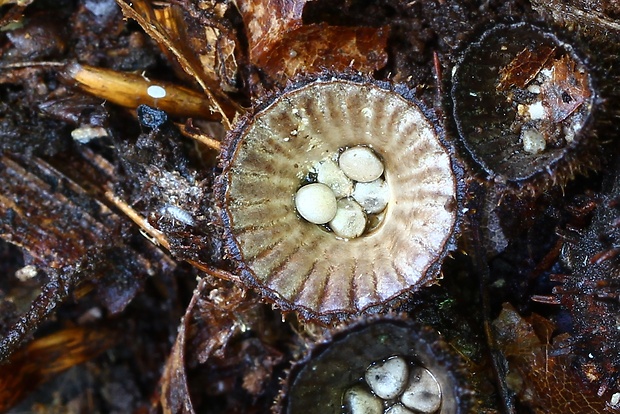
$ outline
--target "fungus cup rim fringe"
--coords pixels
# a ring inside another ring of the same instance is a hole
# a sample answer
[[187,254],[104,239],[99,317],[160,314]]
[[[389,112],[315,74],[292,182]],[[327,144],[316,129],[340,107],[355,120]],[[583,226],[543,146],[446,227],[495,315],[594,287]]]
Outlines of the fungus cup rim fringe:
[[[259,291],[263,297],[284,311],[296,311],[302,319],[327,324],[361,314],[382,312],[389,306],[396,305],[413,293],[418,288],[436,283],[443,262],[450,251],[456,249],[456,239],[461,227],[465,189],[464,170],[457,158],[452,144],[445,136],[441,121],[435,114],[414,97],[414,92],[402,85],[395,85],[388,82],[375,80],[362,75],[336,75],[328,73],[317,76],[298,78],[290,82],[283,90],[271,94],[256,105],[254,109],[240,119],[235,127],[227,136],[221,152],[220,163],[223,172],[217,177],[214,187],[216,201],[224,231],[225,249],[227,257],[231,259],[245,285]],[[341,309],[322,311],[294,303],[281,296],[278,292],[262,285],[256,278],[254,272],[244,261],[244,255],[232,230],[232,214],[228,211],[230,178],[230,174],[235,168],[235,159],[237,148],[244,138],[244,134],[252,125],[254,118],[268,110],[287,94],[317,85],[327,85],[338,82],[353,87],[368,87],[381,93],[394,94],[409,105],[413,105],[431,127],[435,138],[447,157],[453,182],[454,202],[452,206],[454,216],[449,235],[443,241],[442,247],[417,283],[412,284],[387,298],[356,309]]]

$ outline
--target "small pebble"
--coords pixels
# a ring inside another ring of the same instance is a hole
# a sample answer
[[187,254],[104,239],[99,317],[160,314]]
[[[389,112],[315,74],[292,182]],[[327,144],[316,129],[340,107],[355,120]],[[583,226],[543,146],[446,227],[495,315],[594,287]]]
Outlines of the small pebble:
[[341,198],[350,196],[353,190],[353,182],[338,166],[335,162],[330,159],[326,159],[316,164],[314,168],[317,174],[317,180],[318,182],[326,185],[331,188],[337,198]]
[[365,183],[360,182],[356,184],[353,193],[353,197],[368,214],[375,214],[379,213],[385,209],[388,203],[390,195],[389,188],[386,182],[382,179],[378,179],[371,182]]
[[402,403],[407,407],[417,412],[430,414],[435,412],[441,407],[441,389],[435,377],[426,369],[422,367],[415,367],[412,371],[409,378],[409,382],[401,398]]
[[323,224],[328,222],[336,216],[337,208],[337,201],[331,189],[325,185],[320,183],[313,183],[304,186],[299,189],[295,196],[295,205],[298,212],[303,218],[312,223],[317,224]]
[[539,94],[541,93],[541,89],[539,85],[532,84],[527,87],[527,89],[528,91],[535,94]]
[[365,379],[368,384],[374,393],[381,398],[386,399],[392,399],[397,397],[403,390],[407,384],[408,370],[408,364],[402,357],[393,357],[383,362],[377,363],[368,368],[365,375]]
[[15,277],[21,281],[22,282],[28,281],[29,280],[33,278],[38,274],[38,270],[36,266],[32,265],[27,265],[15,271]]
[[395,404],[387,410],[385,414],[415,414],[414,412],[408,409],[401,404],[399,403]]
[[581,127],[582,126],[578,123],[574,123],[569,126],[563,128],[564,136],[564,138],[567,143],[571,143],[575,140],[576,134],[580,131]]
[[525,129],[521,132],[521,137],[523,144],[523,148],[527,153],[534,154],[538,154],[544,151],[546,147],[546,142],[544,137],[537,129],[533,128]]
[[358,237],[362,235],[366,227],[366,217],[361,206],[352,199],[345,198],[338,201],[337,204],[337,211],[334,218],[329,223],[331,228],[337,236],[344,238],[350,239]]
[[73,139],[81,144],[85,144],[89,142],[93,139],[108,136],[106,129],[102,127],[95,127],[87,125],[84,125],[71,131],[71,136]]
[[383,414],[383,405],[381,400],[368,391],[358,385],[346,391],[344,399],[344,404],[348,409],[350,414]]
[[343,172],[350,178],[359,182],[368,182],[373,181],[380,177],[383,173],[384,167],[382,162],[370,148],[363,146],[357,146],[346,149],[339,157],[339,165]]
[[546,114],[544,106],[543,106],[541,101],[537,101],[528,107],[528,111],[529,115],[532,120],[538,120],[542,119],[546,117]]

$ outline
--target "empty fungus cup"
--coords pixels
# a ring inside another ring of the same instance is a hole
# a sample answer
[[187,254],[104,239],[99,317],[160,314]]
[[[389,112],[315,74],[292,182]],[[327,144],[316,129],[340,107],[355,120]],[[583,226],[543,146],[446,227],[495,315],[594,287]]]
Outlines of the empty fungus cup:
[[526,23],[508,25],[500,24],[487,31],[464,51],[454,69],[452,93],[454,116],[462,144],[476,164],[493,180],[517,191],[525,190],[534,193],[542,191],[550,184],[565,183],[575,172],[592,167],[592,151],[599,143],[591,132],[592,114],[596,97],[589,69],[573,47],[550,32]]

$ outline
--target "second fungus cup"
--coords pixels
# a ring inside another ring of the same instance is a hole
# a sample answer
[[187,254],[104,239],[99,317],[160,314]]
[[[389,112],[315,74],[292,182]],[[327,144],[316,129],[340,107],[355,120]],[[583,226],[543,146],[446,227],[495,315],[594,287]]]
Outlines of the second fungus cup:
[[301,359],[295,362],[283,382],[284,386],[272,412],[280,414],[370,414],[463,414],[476,412],[475,386],[468,365],[447,341],[431,328],[421,326],[403,316],[388,315],[380,317],[366,317],[334,330],[313,345]]
[[499,24],[487,31],[464,51],[453,71],[452,94],[454,116],[462,144],[477,166],[484,170],[490,179],[513,190],[536,193],[547,188],[547,184],[563,184],[578,171],[592,168],[596,158],[592,156],[599,145],[592,127],[597,97],[590,71],[575,49],[552,33],[526,23],[517,23],[511,25]]
[[461,174],[437,124],[422,105],[411,98],[409,91],[368,80],[327,78],[301,82],[274,96],[241,121],[229,135],[221,157],[223,171],[216,184],[216,194],[224,226],[227,254],[234,260],[243,281],[285,310],[296,310],[306,319],[327,320],[376,308],[422,286],[432,284],[447,253],[453,248],[460,212]]

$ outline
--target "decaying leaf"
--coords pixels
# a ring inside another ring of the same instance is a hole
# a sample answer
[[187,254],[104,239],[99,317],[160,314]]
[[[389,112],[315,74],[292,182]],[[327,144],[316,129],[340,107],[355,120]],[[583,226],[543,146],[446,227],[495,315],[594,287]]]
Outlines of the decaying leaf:
[[[45,271],[49,270],[58,271],[65,275],[72,275],[70,285],[74,286],[83,281],[101,286],[101,299],[112,313],[121,312],[137,292],[151,265],[146,259],[119,241],[117,235],[122,229],[123,221],[100,202],[91,203],[85,190],[74,181],[43,160],[35,158],[29,159],[5,156],[0,159],[0,172],[3,194],[0,198],[0,212],[3,218],[0,222],[0,233],[4,239],[23,248],[32,258],[33,264]],[[114,260],[100,260],[109,255],[114,256]],[[23,197],[12,198],[15,193]],[[91,268],[98,269],[92,273]]]
[[528,48],[523,49],[508,65],[500,70],[500,78],[497,90],[506,90],[513,86],[520,88],[524,88],[527,84],[535,78],[538,73],[544,66],[549,58],[556,49],[548,46],[542,46],[531,50]]
[[22,13],[23,13],[27,6],[31,4],[35,0],[0,0],[0,7],[10,7],[5,14],[0,16],[0,27],[14,23],[20,21],[23,17]]
[[546,118],[555,123],[563,121],[591,97],[591,92],[588,82],[588,76],[585,69],[578,67],[573,59],[566,54],[559,58],[551,59],[556,49],[548,46],[542,46],[533,50],[526,48],[519,53],[508,65],[500,70],[500,78],[497,88],[500,92],[514,87],[523,89],[535,79],[541,70],[545,68],[550,71],[550,78],[542,83],[540,87],[541,100],[545,110]]
[[348,68],[363,72],[373,72],[383,67],[387,62],[386,44],[389,32],[388,27],[350,27],[330,26],[326,24],[303,24],[302,15],[306,0],[269,0],[257,1],[239,0],[237,4],[242,16],[248,37],[250,61],[277,82],[283,84],[297,74],[312,74],[324,71],[343,71]]
[[186,346],[191,343],[194,350],[196,345],[201,349],[198,363],[204,363],[216,353],[222,350],[235,333],[239,332],[242,326],[237,314],[246,293],[238,288],[230,288],[223,285],[218,288],[210,285],[207,279],[202,278],[195,290],[181,322],[177,337],[160,382],[161,392],[160,403],[164,413],[195,413],[188,388],[187,368],[194,354],[186,355]]
[[[0,198],[0,209],[3,219],[0,223],[3,238],[23,248],[42,266],[57,269],[75,266],[82,262],[90,249],[100,246],[109,236],[106,226],[81,209],[75,209],[75,205],[58,191],[58,186],[72,186],[74,183],[60,181],[52,182],[44,180],[61,179],[51,166],[40,160],[35,159],[23,166],[18,161],[5,156],[1,160],[1,175],[2,194]],[[43,177],[38,176],[33,172],[34,168],[38,168]],[[15,193],[24,196],[12,198]]]
[[13,4],[21,6],[26,6],[32,3],[35,0],[0,0],[0,6],[4,6],[6,5]]
[[[40,295],[33,301],[29,310],[14,323],[0,343],[0,359],[7,357],[32,332],[43,322],[52,311],[72,294],[79,298],[96,287],[101,302],[112,314],[122,311],[138,292],[148,274],[156,271],[157,265],[121,241],[124,227],[129,224],[99,201],[94,201],[83,187],[53,166],[39,158],[3,155],[0,159],[0,235],[3,239],[21,247],[28,255],[31,264],[48,275],[48,280],[42,287]],[[66,167],[84,180],[94,174],[86,165],[65,160]],[[87,186],[94,189],[98,184],[91,182]]]
[[188,23],[187,27],[188,35],[194,44],[193,48],[199,53],[200,60],[206,73],[213,72],[213,76],[218,79],[223,90],[227,92],[233,92],[238,90],[237,86],[238,66],[236,53],[239,53],[236,39],[233,31],[224,17],[230,5],[226,2],[218,2],[214,0],[202,0],[198,3],[197,10],[193,9],[190,12],[192,19],[189,21],[198,21],[202,24],[197,25]]
[[268,54],[263,54],[256,64],[280,84],[300,73],[312,74],[324,71],[342,72],[349,69],[364,72],[373,72],[383,67],[387,62],[387,54],[385,50],[389,32],[388,28],[348,27],[336,27],[323,24],[312,24],[303,26],[284,35],[273,47]]
[[612,412],[620,412],[620,406],[612,404],[613,397],[609,391],[599,396],[596,389],[582,380],[573,366],[574,358],[564,347],[567,340],[567,334],[551,338],[555,325],[547,319],[535,314],[525,319],[510,305],[504,305],[502,312],[494,322],[499,344],[508,359],[510,372],[507,381],[523,403],[527,405],[537,414],[549,413],[554,414],[581,414],[585,413],[600,414]]
[[264,54],[269,54],[276,44],[288,33],[302,26],[302,13],[307,0],[262,0],[258,1],[250,0],[237,0],[236,4],[242,16],[247,33],[249,46],[250,61],[257,62],[264,58]]
[[551,69],[552,75],[550,82],[543,84],[541,93],[543,97],[543,105],[550,113],[549,118],[554,122],[560,122],[568,117],[590,98],[591,92],[588,82],[588,74],[576,67],[574,60],[566,55],[559,59],[555,60]]
[[192,298],[179,327],[177,337],[165,367],[160,381],[161,395],[160,403],[164,413],[180,413],[187,414],[195,412],[193,408],[189,392],[186,369],[185,356],[185,351],[187,332],[193,310],[198,299],[207,286],[206,281],[202,280],[198,285],[194,291]]
[[61,330],[35,340],[26,347],[13,355],[6,364],[0,366],[0,413],[12,407],[28,393],[57,375],[73,366],[92,359],[115,344],[115,336],[109,331],[100,329],[80,327],[74,327]]

